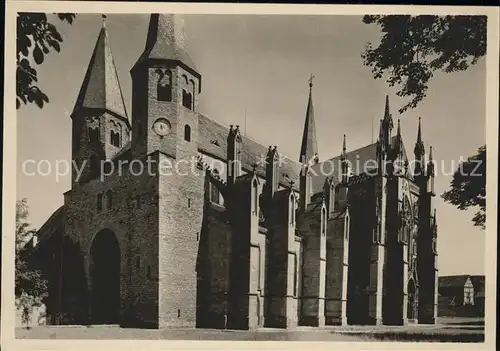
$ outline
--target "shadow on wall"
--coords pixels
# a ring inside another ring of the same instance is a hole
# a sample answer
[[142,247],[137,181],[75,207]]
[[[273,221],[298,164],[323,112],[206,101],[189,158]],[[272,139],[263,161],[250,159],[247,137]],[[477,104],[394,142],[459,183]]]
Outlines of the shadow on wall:
[[52,236],[42,243],[37,248],[30,257],[30,264],[40,270],[44,278],[48,283],[48,295],[43,301],[45,308],[45,323],[50,325],[71,324],[88,324],[88,309],[87,282],[85,276],[84,261],[79,244],[63,234],[63,230]]

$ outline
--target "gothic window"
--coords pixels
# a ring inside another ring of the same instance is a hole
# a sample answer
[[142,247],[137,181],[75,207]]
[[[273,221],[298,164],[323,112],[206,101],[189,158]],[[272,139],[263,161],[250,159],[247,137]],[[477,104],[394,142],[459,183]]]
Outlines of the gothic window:
[[413,220],[409,201],[407,197],[406,196],[403,200],[402,208],[400,216],[401,216],[400,240],[400,242],[407,243],[409,242],[413,225],[412,227]]
[[350,219],[349,215],[346,215],[345,219],[345,223],[344,234],[346,240],[349,240],[350,226]]
[[327,223],[326,214],[326,210],[324,207],[321,212],[321,233],[322,235],[326,235],[326,229]]
[[210,200],[212,203],[219,204],[220,202],[220,193],[215,184],[211,183],[210,184]]
[[152,278],[151,266],[149,264],[147,267],[147,279],[151,280]]
[[137,209],[140,209],[141,207],[141,199],[140,195],[136,195],[136,205]]
[[[335,201],[335,188],[334,186],[330,186],[329,199],[329,208],[330,212],[334,212],[336,210]],[[333,183],[333,180],[332,181]]]
[[273,159],[273,175],[274,189],[277,190],[278,190],[279,184],[279,159],[277,150]]
[[194,98],[195,100],[195,82],[192,80],[190,80],[190,84],[191,102],[191,109],[194,110],[195,103]]
[[111,145],[118,147],[120,147],[120,133],[112,130],[110,132],[110,141]]
[[189,90],[189,82],[187,76],[183,75],[185,85],[182,91],[182,102],[183,106],[189,109],[192,109],[192,105],[193,95]]
[[188,142],[192,141],[191,140],[191,130],[190,126],[186,124],[184,128],[184,140]]
[[102,194],[98,194],[97,197],[97,210],[100,211],[102,210],[103,202],[103,198]]
[[88,138],[90,143],[95,143],[99,142],[100,137],[99,136],[99,128],[89,128],[88,131]]
[[293,225],[295,221],[295,201],[293,196],[294,195],[290,196],[290,225]]
[[294,296],[297,296],[298,294],[298,265],[297,254],[294,254],[294,275],[293,288],[293,292]]
[[252,184],[252,193],[253,209],[253,213],[254,215],[258,215],[258,203],[259,199],[258,194],[258,185],[257,180],[254,180]]
[[112,201],[112,194],[111,190],[108,190],[106,194],[107,202],[107,208],[110,209],[111,209],[113,204]]
[[135,265],[136,269],[140,269],[141,265],[141,262],[140,257],[138,254],[136,257]]
[[160,101],[164,101],[168,102],[172,101],[172,75],[170,71],[163,71],[165,72],[161,72],[160,77],[157,84],[157,100]]

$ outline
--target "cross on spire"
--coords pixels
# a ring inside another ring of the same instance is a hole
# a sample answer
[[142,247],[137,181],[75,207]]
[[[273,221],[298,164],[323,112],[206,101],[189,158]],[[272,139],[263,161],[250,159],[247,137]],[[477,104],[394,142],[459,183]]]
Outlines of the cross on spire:
[[308,81],[309,83],[309,87],[312,88],[313,84],[313,79],[316,77],[311,73],[310,77]]

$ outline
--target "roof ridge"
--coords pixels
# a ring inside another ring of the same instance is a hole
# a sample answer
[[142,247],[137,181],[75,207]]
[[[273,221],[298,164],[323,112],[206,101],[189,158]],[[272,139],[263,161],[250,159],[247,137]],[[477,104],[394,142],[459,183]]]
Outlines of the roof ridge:
[[[199,114],[208,119],[218,124],[223,127],[227,128],[228,129],[231,127],[211,117],[204,113],[198,112]],[[246,135],[242,135],[242,138],[245,138],[251,141],[264,147],[267,147],[265,146],[267,145],[262,142],[256,140],[252,137],[250,137],[245,134]],[[286,155],[282,154],[285,158],[291,161],[292,161],[298,165],[302,165],[301,163],[293,159]]]

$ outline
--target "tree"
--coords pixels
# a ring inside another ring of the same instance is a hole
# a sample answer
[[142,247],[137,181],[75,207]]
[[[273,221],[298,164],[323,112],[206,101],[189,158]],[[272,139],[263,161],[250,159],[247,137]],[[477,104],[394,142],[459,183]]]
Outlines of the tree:
[[486,216],[485,212],[486,206],[486,146],[478,148],[478,153],[460,164],[458,168],[455,172],[451,184],[451,189],[445,192],[442,196],[444,200],[456,206],[461,210],[465,210],[474,207],[480,207],[474,216],[472,220],[475,226],[478,226],[484,229]]
[[31,319],[31,313],[34,307],[38,307],[42,305],[44,298],[48,296],[47,286],[47,282],[43,277],[41,271],[31,268],[28,259],[29,252],[26,247],[27,243],[36,232],[36,230],[30,228],[30,224],[28,221],[29,210],[26,199],[22,199],[16,203],[16,222],[15,245],[15,294],[17,301],[17,308],[22,311],[23,322],[28,326]]
[[422,15],[418,16],[402,15],[375,16],[371,15],[365,15],[362,21],[367,24],[377,24],[384,34],[377,48],[373,48],[372,43],[368,43],[362,55],[365,65],[371,67],[374,78],[379,79],[388,74],[387,82],[391,87],[397,85],[401,88],[396,94],[401,97],[408,97],[412,99],[398,111],[402,113],[411,108],[415,108],[426,96],[429,81],[438,69],[446,73],[463,71],[476,64],[486,53],[486,34],[487,20],[486,16],[442,16]]
[[[17,64],[16,75],[16,108],[19,109],[23,104],[34,103],[41,109],[44,104],[49,102],[49,98],[38,86],[38,78],[37,71],[31,64],[41,65],[44,61],[45,57],[51,50],[60,51],[60,44],[64,41],[54,24],[50,23],[45,13],[18,13],[17,18],[17,51],[16,60]],[[76,14],[66,13],[56,15],[60,20],[72,24]]]
[[[378,25],[383,33],[380,43],[374,48],[372,43],[368,43],[362,57],[365,65],[371,68],[374,78],[379,79],[385,77],[389,86],[398,86],[397,96],[411,99],[398,112],[403,113],[411,108],[415,108],[426,96],[429,82],[437,71],[448,73],[466,70],[486,55],[487,35],[487,16],[442,16],[422,15],[418,16],[400,15],[367,15],[362,18],[364,23]],[[462,210],[474,207],[480,208],[473,218],[474,225],[484,228],[485,216],[486,146],[481,146],[476,155],[461,163],[455,172],[450,185],[451,189],[441,195],[444,200]]]

